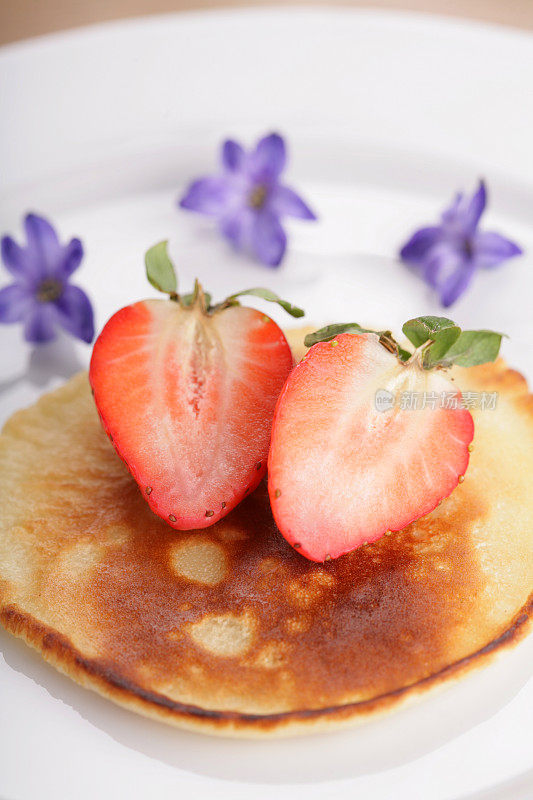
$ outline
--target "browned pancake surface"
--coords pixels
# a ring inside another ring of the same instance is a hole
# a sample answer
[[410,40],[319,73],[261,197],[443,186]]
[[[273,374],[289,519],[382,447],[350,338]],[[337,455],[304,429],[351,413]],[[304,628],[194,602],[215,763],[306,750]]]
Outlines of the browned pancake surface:
[[497,410],[476,413],[475,447],[466,480],[437,510],[404,530],[324,565],[309,562],[288,546],[273,522],[264,484],[223,521],[203,531],[177,533],[150,511],[139,490],[101,430],[84,373],[10,420],[0,440],[1,515],[0,532],[0,609],[2,624],[40,649],[48,659],[76,679],[143,713],[213,732],[249,734],[311,728],[385,710],[411,690],[436,683],[518,636],[525,626],[533,577],[531,471],[533,460],[533,406],[522,378],[500,363],[456,373],[464,389],[500,392]]

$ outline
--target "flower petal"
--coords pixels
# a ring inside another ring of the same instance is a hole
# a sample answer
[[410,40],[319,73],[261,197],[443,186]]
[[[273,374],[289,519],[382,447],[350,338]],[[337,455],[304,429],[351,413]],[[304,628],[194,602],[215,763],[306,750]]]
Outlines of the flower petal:
[[443,306],[447,307],[453,304],[467,288],[471,281],[476,270],[476,266],[473,261],[469,261],[456,269],[443,283],[440,288],[440,299]]
[[29,286],[34,286],[36,281],[42,280],[42,274],[39,265],[39,260],[36,253],[27,248],[21,247],[11,236],[4,236],[1,241],[2,260],[7,269],[19,282],[23,282]]
[[14,283],[5,287],[0,290],[0,323],[13,323],[21,321],[26,315],[34,302],[31,292],[26,286],[18,283]]
[[487,192],[485,184],[483,180],[480,180],[478,188],[468,204],[464,217],[464,223],[465,229],[468,234],[473,234],[485,209],[487,200]]
[[257,214],[253,223],[251,244],[253,250],[260,261],[269,266],[278,266],[282,260],[286,247],[286,235],[277,217],[271,210],[265,209]]
[[78,287],[73,285],[66,285],[60,298],[53,303],[57,311],[57,317],[58,321],[67,332],[88,343],[92,342],[94,335],[94,320],[92,306],[85,292]]
[[443,286],[451,275],[458,269],[462,267],[468,259],[463,250],[455,246],[454,242],[446,239],[437,244],[429,251],[425,260],[420,264],[424,280],[431,286],[435,288],[439,288]]
[[492,268],[497,266],[509,258],[521,255],[523,251],[517,244],[495,232],[478,232],[473,239],[473,247],[474,257],[478,266],[485,268]]
[[466,202],[463,193],[456,193],[452,202],[451,205],[444,210],[441,215],[441,219],[444,225],[452,227],[456,224],[458,219],[464,211],[465,203]]
[[190,184],[185,194],[180,201],[179,206],[185,209],[212,216],[219,216],[225,211],[228,204],[233,198],[234,194],[232,188],[225,177],[219,176],[212,176],[199,179]]
[[269,205],[272,211],[278,215],[286,215],[298,218],[311,220],[315,220],[318,218],[300,196],[293,190],[286,186],[278,185],[273,189],[269,199]]
[[253,222],[255,216],[251,210],[243,210],[238,213],[225,217],[220,220],[220,232],[233,244],[236,249],[243,249],[246,245],[250,238],[250,233]]
[[34,254],[40,277],[51,277],[55,276],[58,266],[61,262],[61,254],[62,248],[59,242],[56,232],[50,223],[44,218],[30,212],[26,217],[24,222],[28,243],[28,248],[30,252]]
[[227,140],[223,143],[222,152],[222,162],[224,167],[230,171],[237,171],[242,165],[245,158],[245,152],[242,146],[237,142],[233,140]]
[[425,260],[432,248],[443,239],[444,235],[441,226],[432,226],[423,228],[415,232],[404,246],[400,249],[400,258],[404,261],[414,264],[418,264]]
[[487,192],[485,184],[481,179],[477,190],[471,198],[460,193],[456,195],[450,207],[443,212],[442,217],[442,221],[444,225],[450,232],[468,237],[472,236],[476,229],[487,202]]
[[42,343],[54,340],[56,336],[55,326],[57,321],[55,305],[51,303],[35,303],[27,317],[24,332],[25,339],[30,342],[37,343]]
[[62,247],[62,258],[55,272],[55,277],[65,280],[79,267],[84,254],[82,242],[77,238],[73,238],[66,247]]
[[275,181],[283,170],[286,162],[286,150],[285,143],[282,137],[278,133],[273,133],[259,140],[253,153],[251,153],[248,159],[248,169],[254,181],[261,183],[270,183]]

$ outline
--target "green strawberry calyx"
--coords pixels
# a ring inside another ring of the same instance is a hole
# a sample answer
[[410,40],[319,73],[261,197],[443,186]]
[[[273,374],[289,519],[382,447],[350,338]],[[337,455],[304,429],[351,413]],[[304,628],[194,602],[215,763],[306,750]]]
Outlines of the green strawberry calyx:
[[259,287],[243,290],[229,296],[219,303],[213,304],[211,294],[204,291],[197,278],[192,293],[179,294],[176,270],[167,252],[168,241],[161,241],[146,252],[145,257],[146,276],[151,285],[159,291],[168,295],[170,300],[179,303],[182,308],[199,308],[204,314],[211,315],[227,308],[240,305],[239,298],[243,296],[254,296],[277,304],[293,317],[298,318],[304,316],[304,311],[300,308],[281,298],[274,292],[266,288]]
[[423,369],[428,370],[436,368],[447,369],[454,365],[465,367],[474,366],[495,360],[499,353],[503,334],[488,330],[463,330],[451,320],[443,317],[423,316],[408,320],[401,329],[415,350],[403,348],[388,330],[372,330],[362,327],[357,323],[340,323],[326,326],[305,337],[305,346],[310,347],[320,342],[332,341],[340,334],[374,334],[378,336],[380,343],[390,352],[397,356],[400,362],[407,364],[417,363]]

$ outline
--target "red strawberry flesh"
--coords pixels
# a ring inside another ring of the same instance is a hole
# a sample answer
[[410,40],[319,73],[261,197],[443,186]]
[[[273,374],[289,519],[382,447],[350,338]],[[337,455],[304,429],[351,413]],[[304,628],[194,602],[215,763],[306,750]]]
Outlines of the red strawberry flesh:
[[[467,468],[473,431],[472,416],[467,409],[440,407],[443,392],[457,392],[456,387],[439,371],[424,371],[414,362],[406,366],[383,347],[375,334],[354,335],[342,334],[332,341],[316,344],[291,373],[276,407],[269,460],[269,492],[275,520],[283,535],[301,554],[314,561],[334,558],[381,537],[388,531],[397,531],[434,509],[441,499],[450,494]],[[398,406],[382,413],[375,408],[375,394],[380,389],[388,390],[398,398],[402,392],[426,394],[426,408],[403,409]]]
[[198,308],[184,309],[175,302],[164,300],[145,300],[122,309],[110,319],[95,344],[90,367],[90,379],[99,413],[117,451],[127,465],[154,511],[177,529],[201,528],[212,524],[225,515],[258,485],[265,472],[274,406],[292,365],[292,354],[281,329],[268,317],[254,309],[236,306],[208,316]]

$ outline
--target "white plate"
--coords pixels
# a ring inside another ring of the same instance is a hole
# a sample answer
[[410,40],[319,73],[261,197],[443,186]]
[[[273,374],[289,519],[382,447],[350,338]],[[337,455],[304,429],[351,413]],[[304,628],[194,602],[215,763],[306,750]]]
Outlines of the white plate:
[[[21,215],[32,207],[56,220],[64,237],[80,234],[88,252],[77,277],[95,300],[99,328],[116,307],[152,293],[143,277],[142,256],[147,246],[169,236],[183,286],[197,273],[216,294],[266,282],[306,308],[312,321],[350,319],[398,327],[407,317],[441,310],[425,286],[393,259],[399,243],[421,222],[431,221],[457,188],[471,189],[480,174],[487,178],[492,194],[486,225],[500,229],[533,253],[533,99],[533,41],[528,35],[434,18],[361,12],[305,10],[236,11],[183,15],[119,23],[15,45],[0,52],[2,195],[0,199],[0,230],[19,234]],[[173,730],[128,713],[63,678],[18,641],[3,633],[0,637],[0,795],[8,800],[36,798],[173,798],[192,791],[197,797],[355,797],[428,799],[530,797],[533,791],[531,641],[527,641],[483,672],[398,715],[343,734],[266,743],[223,741]],[[233,255],[204,222],[175,209],[175,199],[189,178],[213,168],[217,144],[226,133],[249,141],[275,127],[287,136],[292,149],[291,178],[320,213],[320,224],[292,224],[290,256],[281,271],[270,271]],[[533,378],[532,319],[533,261],[528,255],[479,278],[451,312],[459,322],[472,327],[493,327],[511,334],[504,350],[509,361]],[[34,352],[22,342],[19,327],[1,328],[1,419],[88,362],[89,348],[64,340]]]

